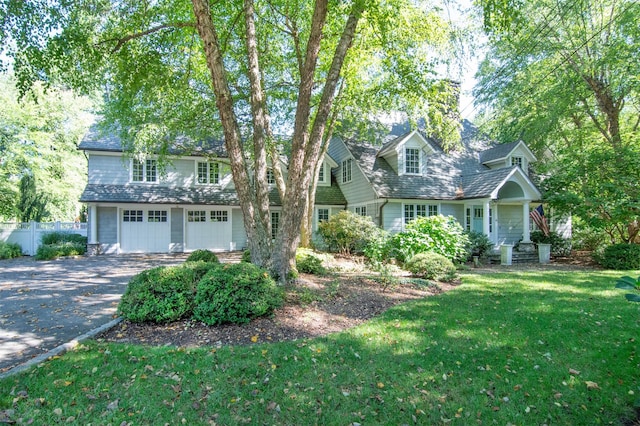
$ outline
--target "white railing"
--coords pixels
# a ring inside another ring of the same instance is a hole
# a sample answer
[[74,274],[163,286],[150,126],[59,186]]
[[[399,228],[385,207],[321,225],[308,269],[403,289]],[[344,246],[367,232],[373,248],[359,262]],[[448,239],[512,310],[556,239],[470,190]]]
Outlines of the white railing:
[[81,222],[36,222],[14,223],[0,223],[0,241],[15,243],[19,244],[22,248],[23,255],[34,255],[41,244],[42,235],[46,233],[55,232],[76,233],[87,237],[87,223]]

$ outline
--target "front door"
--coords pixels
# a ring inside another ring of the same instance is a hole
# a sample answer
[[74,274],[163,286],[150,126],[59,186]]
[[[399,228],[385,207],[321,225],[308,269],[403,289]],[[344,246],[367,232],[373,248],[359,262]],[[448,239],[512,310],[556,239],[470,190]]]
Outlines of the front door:
[[471,230],[476,232],[483,233],[484,228],[483,227],[483,222],[484,210],[483,206],[473,206],[472,209],[473,213],[472,218]]

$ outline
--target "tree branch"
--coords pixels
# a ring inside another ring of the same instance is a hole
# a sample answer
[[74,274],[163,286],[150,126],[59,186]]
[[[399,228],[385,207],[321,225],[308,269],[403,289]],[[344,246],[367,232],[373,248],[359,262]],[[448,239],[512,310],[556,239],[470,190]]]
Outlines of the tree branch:
[[130,41],[134,39],[141,38],[146,36],[166,29],[170,29],[183,28],[188,27],[195,28],[195,23],[190,21],[178,22],[163,24],[151,28],[145,31],[134,33],[118,39],[113,39],[105,40],[103,43],[114,41],[117,42],[115,46],[111,51],[111,53],[115,53],[121,49],[123,45]]

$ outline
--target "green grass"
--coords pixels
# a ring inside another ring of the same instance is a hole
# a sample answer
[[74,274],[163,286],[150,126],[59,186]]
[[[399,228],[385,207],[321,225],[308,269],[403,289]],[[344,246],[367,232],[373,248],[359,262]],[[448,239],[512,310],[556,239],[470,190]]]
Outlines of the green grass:
[[175,424],[321,424],[325,425],[372,424],[428,424],[569,425],[622,424],[633,417],[633,407],[640,396],[640,359],[638,337],[640,326],[640,304],[625,301],[624,292],[613,288],[620,273],[537,271],[483,274],[463,273],[463,285],[450,292],[399,306],[357,328],[325,338],[246,347],[158,348],[89,342],[68,353],[21,374],[0,381],[0,411],[9,409],[12,420],[37,424],[132,424],[136,425]]

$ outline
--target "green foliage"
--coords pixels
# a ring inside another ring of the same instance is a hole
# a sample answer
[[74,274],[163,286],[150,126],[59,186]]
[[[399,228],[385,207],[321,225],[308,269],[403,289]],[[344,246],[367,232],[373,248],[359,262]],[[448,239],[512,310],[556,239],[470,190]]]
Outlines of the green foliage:
[[301,248],[296,251],[296,267],[298,272],[319,275],[323,275],[327,273],[326,269],[323,265],[322,259],[318,256],[311,250]]
[[469,243],[466,248],[469,254],[468,258],[469,260],[473,256],[485,257],[493,248],[493,243],[489,240],[488,236],[481,232],[475,231],[467,232],[467,236],[469,240]]
[[627,270],[640,269],[640,244],[635,244],[621,243],[607,246],[601,255],[600,254],[596,256],[596,260],[605,268],[619,270]]
[[0,259],[9,259],[22,256],[22,249],[20,245],[16,243],[12,243],[0,241]]
[[86,243],[70,242],[59,242],[61,243],[49,244],[45,245],[45,244],[39,246],[36,252],[35,259],[38,260],[52,260],[60,257],[84,255],[86,252]]
[[241,262],[247,263],[251,263],[251,254],[250,250],[244,250],[241,257]]
[[209,250],[203,249],[199,249],[194,251],[187,257],[186,262],[194,262],[201,261],[211,263],[220,263],[219,259],[215,253]]
[[394,235],[391,240],[392,252],[399,261],[406,262],[418,253],[433,252],[443,255],[453,262],[460,262],[466,259],[467,255],[466,248],[469,244],[469,238],[455,218],[451,216],[436,215],[427,217],[419,217],[407,224],[405,231]]
[[236,323],[240,324],[249,322],[251,319],[269,314],[283,303],[283,294],[267,271],[249,263],[240,263],[238,264],[226,264],[204,276],[198,284],[195,302],[194,318],[210,325],[229,323]]
[[375,266],[388,261],[391,256],[391,237],[390,233],[384,230],[381,230],[370,238],[364,249],[364,255],[371,264]]
[[571,253],[572,244],[570,239],[566,239],[562,237],[555,231],[550,231],[548,236],[545,236],[543,232],[539,230],[531,231],[530,240],[535,243],[551,244],[551,254],[555,256],[569,256]]
[[78,216],[81,206],[78,200],[86,182],[86,157],[77,148],[77,144],[85,133],[92,118],[87,112],[91,105],[88,99],[78,98],[67,90],[60,90],[52,85],[45,90],[41,84],[34,85],[32,95],[21,98],[15,88],[15,79],[6,73],[0,76],[0,116],[3,130],[0,135],[0,155],[2,162],[0,169],[0,220],[49,220],[74,221]]
[[452,261],[443,255],[433,252],[423,252],[415,255],[404,264],[404,268],[414,275],[427,279],[431,279],[448,282],[453,280],[456,275],[456,268]]
[[48,245],[69,242],[80,244],[87,244],[87,237],[79,234],[67,232],[49,232],[44,234],[43,233],[41,240],[43,245]]
[[636,279],[629,276],[622,276],[616,283],[615,289],[616,287],[617,289],[632,290],[636,293],[627,293],[625,296],[628,301],[636,302],[640,302],[640,285],[640,276]]
[[195,298],[196,287],[201,278],[209,272],[220,267],[219,264],[202,262],[189,262],[180,266],[168,267],[158,267],[144,271],[133,277],[130,281],[118,307],[119,314],[133,322],[147,322],[162,323],[174,321],[188,317],[192,314]]
[[572,247],[576,250],[594,251],[605,246],[607,239],[607,234],[601,229],[596,229],[582,224],[581,221],[575,220],[572,225]]
[[363,253],[370,242],[379,238],[383,231],[375,225],[371,218],[367,216],[362,216],[350,211],[344,210],[330,217],[328,221],[321,222],[318,227],[318,234],[321,236],[329,251],[345,254],[354,254]]

